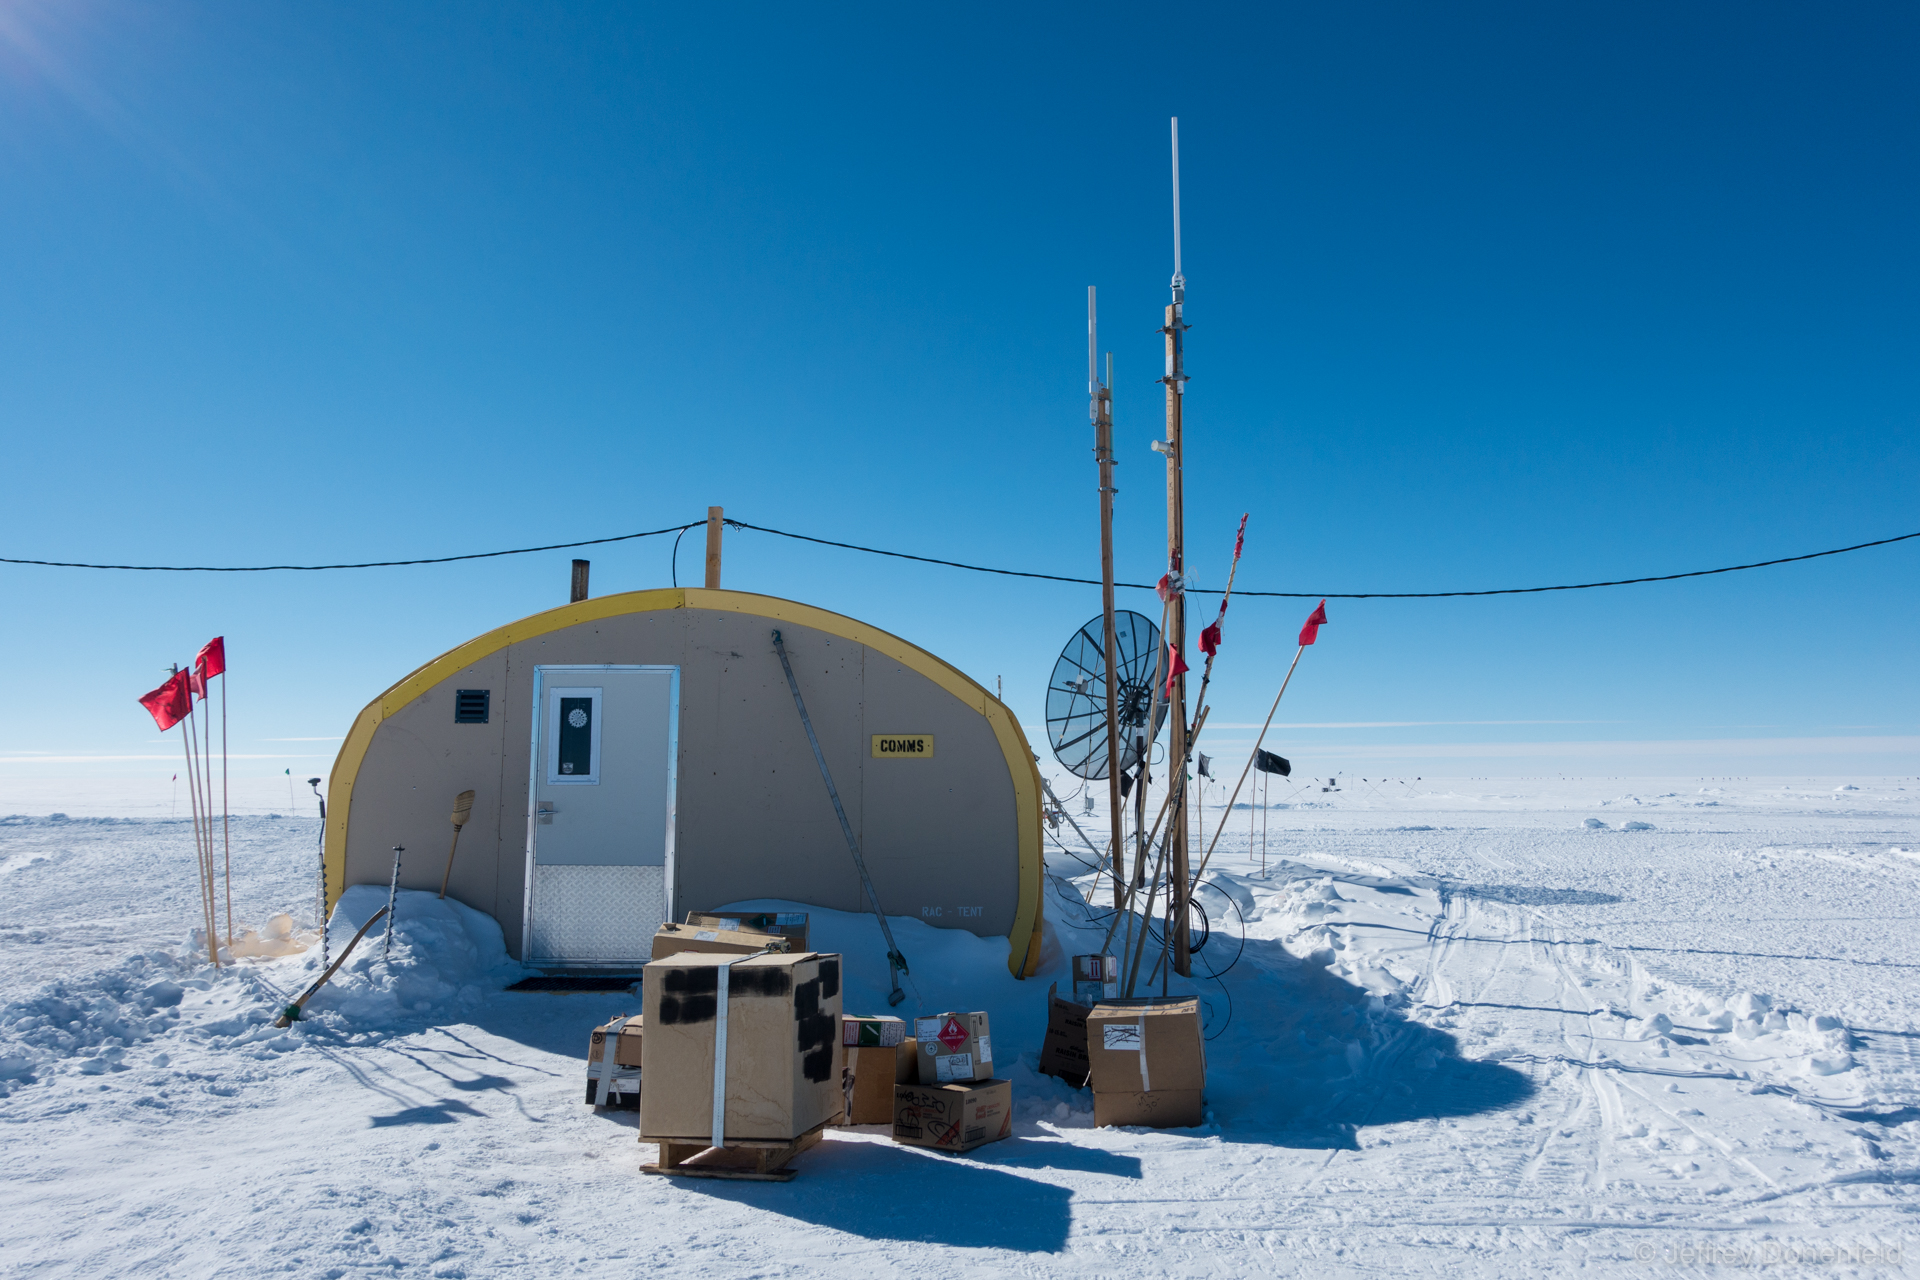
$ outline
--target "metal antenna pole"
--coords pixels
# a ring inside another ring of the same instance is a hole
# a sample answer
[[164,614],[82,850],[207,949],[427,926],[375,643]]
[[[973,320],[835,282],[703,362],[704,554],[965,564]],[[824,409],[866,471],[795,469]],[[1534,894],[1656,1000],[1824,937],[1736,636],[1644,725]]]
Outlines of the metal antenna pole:
[[889,1006],[898,1006],[906,997],[898,982],[898,974],[908,972],[908,966],[895,943],[857,841],[845,812],[807,711],[779,631],[774,630],[773,641],[809,742],[863,885],[887,945],[891,990],[888,1000]]
[[1115,589],[1113,555],[1113,465],[1111,397],[1111,356],[1108,360],[1107,382],[1102,385],[1097,364],[1097,316],[1095,287],[1088,286],[1088,342],[1090,411],[1096,435],[1094,451],[1098,466],[1099,481],[1107,749],[1111,843],[1111,866],[1116,908],[1123,905],[1126,894],[1124,870],[1124,801],[1120,785],[1121,756],[1118,723],[1117,641],[1115,618]]
[[[1171,301],[1165,312],[1167,437],[1164,448],[1167,470],[1168,558],[1171,586],[1166,631],[1170,651],[1185,651],[1183,459],[1184,337],[1184,278],[1181,268],[1178,119],[1172,118],[1171,131],[1175,268],[1171,283]],[[1184,673],[1173,678],[1169,761],[1175,767],[1167,782],[1173,797],[1170,817],[1169,908],[1173,915],[1173,968],[1183,977],[1191,974],[1188,926],[1189,867],[1188,826],[1186,809],[1187,695]]]

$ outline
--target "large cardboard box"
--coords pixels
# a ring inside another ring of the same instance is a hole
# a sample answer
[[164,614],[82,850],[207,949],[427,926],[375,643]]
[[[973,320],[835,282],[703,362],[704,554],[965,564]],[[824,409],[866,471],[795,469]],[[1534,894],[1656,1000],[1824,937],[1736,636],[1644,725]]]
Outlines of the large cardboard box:
[[916,1018],[913,1038],[919,1042],[917,1081],[926,1085],[961,1083],[991,1079],[995,1073],[987,1013],[977,1012],[949,1012]]
[[889,1124],[894,1116],[894,1090],[897,1083],[915,1083],[917,1043],[908,1038],[896,1045],[843,1047],[846,1057],[844,1088],[846,1097],[845,1124]]
[[[640,1136],[642,1141],[708,1142],[713,1136],[716,1091],[723,1100],[721,1139],[790,1141],[836,1119],[843,1110],[843,1053],[838,1034],[841,999],[841,957],[836,954],[765,953],[744,957],[683,951],[645,966],[643,981],[647,1086],[641,1097]],[[721,1026],[725,1028],[725,1056],[715,1053]]]
[[900,1084],[894,1089],[893,1140],[906,1145],[924,1146],[955,1154],[1010,1136],[1013,1106],[1010,1081],[991,1080],[967,1084],[930,1085]]
[[1089,1071],[1088,1062],[1086,1018],[1090,1010],[1087,1005],[1060,998],[1055,984],[1049,988],[1049,1016],[1038,1067],[1041,1073],[1055,1076],[1078,1088],[1087,1084]]
[[[591,1032],[587,1068],[586,1105],[630,1110],[638,1105],[641,1083],[643,1017],[622,1015]],[[612,1057],[606,1055],[607,1041],[611,1035],[614,1042]]]
[[688,913],[687,923],[707,927],[717,926],[738,931],[769,933],[787,937],[794,953],[808,951],[808,912],[777,912],[711,911]]
[[697,925],[679,925],[669,922],[659,926],[652,943],[652,959],[657,960],[685,952],[739,955],[750,955],[765,951],[788,952],[792,949],[787,939],[764,933],[749,932]]
[[1086,1015],[1089,1079],[1095,1094],[1095,1123],[1163,1127],[1185,1127],[1203,1123],[1206,1066],[1202,1025],[1197,998],[1164,998],[1100,1003]]

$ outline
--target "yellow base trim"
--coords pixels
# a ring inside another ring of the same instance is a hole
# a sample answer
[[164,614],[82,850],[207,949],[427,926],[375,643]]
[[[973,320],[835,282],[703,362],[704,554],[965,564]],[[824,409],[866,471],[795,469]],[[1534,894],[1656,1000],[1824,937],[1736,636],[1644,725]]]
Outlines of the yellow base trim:
[[354,781],[379,724],[452,675],[517,642],[595,620],[666,609],[691,608],[733,612],[792,623],[860,643],[927,677],[988,720],[1006,759],[1016,798],[1019,881],[1016,914],[1010,933],[1009,969],[1018,979],[1033,975],[1039,962],[1042,912],[1041,784],[1034,755],[1016,719],[1000,701],[958,669],[898,636],[839,614],[780,598],[736,591],[674,588],[614,594],[553,608],[492,630],[422,665],[371,702],[356,718],[330,773],[324,859],[329,913],[345,886],[346,842]]

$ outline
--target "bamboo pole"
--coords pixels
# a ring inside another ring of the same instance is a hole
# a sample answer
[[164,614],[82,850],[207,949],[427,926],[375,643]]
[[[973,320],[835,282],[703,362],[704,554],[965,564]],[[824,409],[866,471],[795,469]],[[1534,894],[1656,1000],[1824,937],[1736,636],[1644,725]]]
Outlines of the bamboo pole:
[[1141,741],[1139,768],[1136,785],[1139,790],[1136,796],[1136,857],[1131,881],[1137,885],[1143,881],[1148,844],[1144,841],[1146,790],[1150,773],[1150,750],[1157,736],[1156,725],[1168,663],[1166,628],[1172,605],[1171,594],[1163,603],[1163,614],[1161,622],[1161,642],[1157,649],[1153,680]]
[[[1163,856],[1165,843],[1159,840],[1162,821],[1166,818],[1172,797],[1170,793],[1163,798],[1161,807],[1147,836],[1146,845],[1150,847],[1158,841],[1162,846]],[[1128,922],[1127,940],[1131,940],[1131,905],[1140,886],[1129,886],[1126,900],[1118,907],[1118,912],[1126,914]],[[1196,741],[1211,709],[1203,707],[1194,727],[1194,733],[1189,745]],[[1115,922],[1110,926],[1103,943],[1103,951],[1111,944],[1111,940],[1119,925],[1119,920],[1117,915]],[[1157,861],[1155,873],[1157,878],[1159,870]],[[1123,957],[1128,950],[1123,946]]]
[[212,933],[217,943],[219,936],[219,905],[220,885],[214,851],[213,802],[211,743],[212,708],[205,694],[206,685],[203,677],[201,736],[198,748],[205,823],[205,863],[207,904]]
[[222,802],[222,830],[225,855],[225,878],[227,918],[227,936],[229,947],[233,944],[234,934],[231,877],[230,801],[228,764],[229,760],[228,738],[227,677],[223,666],[221,676],[222,780],[221,796]]
[[190,795],[192,803],[196,857],[200,879],[200,891],[203,923],[205,927],[210,963],[219,968],[217,924],[213,915],[211,889],[209,882],[210,862],[202,828],[201,811],[202,796],[197,773],[194,748],[197,744],[192,709],[193,697],[190,688],[188,694],[188,712],[183,725]]
[[212,755],[211,748],[212,706],[207,678],[202,674],[201,683],[203,710],[200,752],[206,824],[206,850],[209,903],[216,938],[218,937],[220,884],[214,846]]
[[[1300,645],[1267,716],[1248,761],[1227,804],[1229,811],[1257,758],[1267,731],[1306,646]],[[1225,824],[1216,830],[1213,843],[1209,845],[1195,876],[1203,873]]]

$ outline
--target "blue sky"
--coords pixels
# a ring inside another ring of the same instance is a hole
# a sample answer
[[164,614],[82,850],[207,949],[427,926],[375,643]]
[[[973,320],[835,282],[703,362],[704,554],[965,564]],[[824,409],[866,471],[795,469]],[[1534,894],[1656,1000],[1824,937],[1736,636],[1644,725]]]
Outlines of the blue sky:
[[[610,535],[699,519],[710,502],[749,522],[980,563],[1094,577],[1098,531],[1084,385],[1084,288],[1096,284],[1116,372],[1121,577],[1149,581],[1164,569],[1158,328],[1171,267],[1166,118],[1181,116],[1190,337],[1188,539],[1195,574],[1217,585],[1239,513],[1251,513],[1241,586],[1294,591],[1428,591],[1629,577],[1769,558],[1914,531],[1920,218],[1920,17],[1906,7],[1431,5],[762,10],[628,5],[168,5],[15,0],[0,11],[0,555],[48,559],[247,564],[420,557]],[[1659,586],[1485,600],[1338,602],[1279,719],[1280,745],[1307,768],[1493,775],[1553,770],[1920,773],[1914,587],[1920,542],[1800,565]],[[0,714],[0,769],[77,770],[68,758],[165,752],[132,699],[213,632],[230,637],[237,750],[325,759],[361,704],[424,659],[497,624],[565,600],[567,551],[455,566],[304,575],[137,575],[1,566],[0,660],[23,676]],[[1036,726],[1053,655],[1098,606],[1098,591],[906,565],[740,533],[727,543],[727,584],[837,608],[920,642],[983,680]],[[1311,602],[1243,600],[1231,612],[1213,723],[1260,719]],[[668,582],[667,539],[593,550],[595,594]]]

